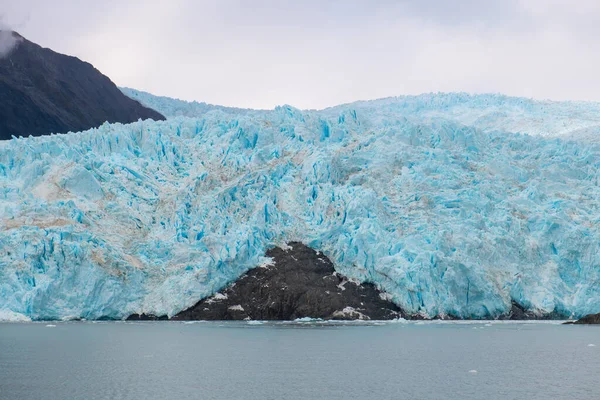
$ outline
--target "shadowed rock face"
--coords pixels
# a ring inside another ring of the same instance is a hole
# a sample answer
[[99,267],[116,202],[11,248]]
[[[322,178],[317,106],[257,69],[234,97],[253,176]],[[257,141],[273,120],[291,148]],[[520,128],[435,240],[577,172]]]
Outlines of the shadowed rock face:
[[507,314],[500,317],[499,319],[504,320],[563,320],[569,317],[559,313],[553,312],[552,313],[540,314],[526,309],[520,305],[513,301],[512,304],[511,311]]
[[99,126],[105,122],[115,122],[128,123],[143,119],[165,120],[161,114],[144,106],[124,95],[109,78],[105,76],[91,65],[74,57],[63,55],[42,47],[25,39],[13,32],[17,44],[8,54],[0,58],[0,136],[0,140],[9,139],[13,136],[37,136],[45,134],[75,132]]
[[584,317],[572,323],[577,324],[600,324],[600,313],[596,314],[591,314]]
[[377,320],[395,319],[401,316],[401,310],[378,291],[374,285],[353,282],[335,272],[333,265],[327,257],[300,243],[290,243],[290,249],[275,248],[268,251],[267,256],[272,257],[274,264],[258,267],[249,271],[234,283],[219,293],[199,302],[194,306],[174,316],[173,320],[292,320],[305,317],[342,320],[366,319]]

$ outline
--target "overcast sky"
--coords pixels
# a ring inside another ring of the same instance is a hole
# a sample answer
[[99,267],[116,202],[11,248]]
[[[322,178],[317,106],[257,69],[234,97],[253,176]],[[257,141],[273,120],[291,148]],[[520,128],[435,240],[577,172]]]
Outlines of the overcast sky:
[[0,13],[4,23],[36,43],[90,62],[119,85],[132,87],[160,95],[240,107],[269,108],[286,103],[302,108],[321,108],[355,100],[438,91],[494,92],[545,99],[600,100],[600,0],[486,0],[344,1],[310,0],[296,1],[252,0],[242,1],[214,0],[0,0]]

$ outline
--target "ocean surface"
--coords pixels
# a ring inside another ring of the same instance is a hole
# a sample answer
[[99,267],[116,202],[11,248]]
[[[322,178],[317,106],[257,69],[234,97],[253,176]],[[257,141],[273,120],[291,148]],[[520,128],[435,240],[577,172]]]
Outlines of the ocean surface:
[[38,399],[229,399],[584,399],[600,399],[600,326],[565,326],[555,323],[473,322],[344,323],[170,322],[55,322],[0,324],[0,400]]

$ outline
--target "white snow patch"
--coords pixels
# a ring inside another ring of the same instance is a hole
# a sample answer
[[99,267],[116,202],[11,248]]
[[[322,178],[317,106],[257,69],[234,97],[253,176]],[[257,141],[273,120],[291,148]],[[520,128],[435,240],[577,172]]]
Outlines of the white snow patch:
[[[213,296],[206,300],[206,303],[211,304],[215,303],[215,302],[224,300],[228,299],[228,296],[225,294],[218,292],[213,295]],[[207,308],[204,309],[207,310]]]
[[361,283],[360,280],[359,280],[355,278],[350,278],[347,280],[351,283],[352,283],[357,286],[360,286]]
[[389,301],[391,302],[393,297],[390,293],[384,292],[380,292],[379,295],[380,299],[385,301]]
[[245,311],[243,307],[242,306],[238,304],[239,305],[236,305],[228,307],[228,310],[235,311]]
[[262,263],[258,265],[258,268],[261,268],[268,269],[276,264],[274,259],[270,257],[265,257]]
[[293,247],[286,243],[283,244],[279,246],[282,250],[286,252],[293,249]]
[[229,295],[218,292],[220,293],[217,293],[212,297],[216,300],[224,300],[228,299],[228,296]]

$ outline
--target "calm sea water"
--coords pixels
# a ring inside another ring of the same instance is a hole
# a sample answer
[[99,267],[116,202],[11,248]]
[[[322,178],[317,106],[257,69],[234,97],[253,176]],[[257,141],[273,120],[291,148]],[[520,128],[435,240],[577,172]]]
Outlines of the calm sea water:
[[60,323],[0,324],[0,400],[36,399],[385,399],[600,399],[600,327],[571,326],[543,323],[388,323],[381,325],[278,324],[149,322],[145,323],[104,322]]

